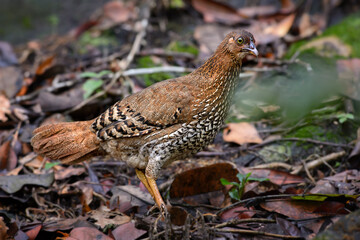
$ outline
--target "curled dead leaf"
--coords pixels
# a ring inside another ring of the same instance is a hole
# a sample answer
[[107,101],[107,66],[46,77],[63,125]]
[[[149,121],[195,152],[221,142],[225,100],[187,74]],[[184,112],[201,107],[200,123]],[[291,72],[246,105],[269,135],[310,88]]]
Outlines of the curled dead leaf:
[[3,94],[0,94],[0,103],[1,101],[0,108],[0,121],[5,122],[9,119],[6,116],[6,114],[10,114],[11,113],[10,106],[10,102],[8,98]]
[[285,36],[287,34],[291,27],[295,19],[295,14],[290,14],[290,15],[286,17],[278,23],[270,26],[264,29],[264,33],[269,34],[271,34],[280,37],[280,38]]
[[262,143],[263,141],[260,137],[256,129],[252,124],[244,122],[240,123],[229,123],[225,129],[224,128],[223,140],[227,142],[232,142],[236,143],[240,145],[246,143]]
[[191,3],[194,8],[202,14],[205,22],[211,23],[215,22],[219,22],[227,24],[245,23],[249,23],[249,20],[242,17],[241,13],[237,12],[237,10],[229,6],[219,2],[217,2],[210,0],[192,0]]
[[89,213],[90,218],[94,219],[95,221],[94,223],[102,228],[105,228],[105,226],[110,224],[117,225],[121,225],[130,222],[131,218],[118,212],[113,211],[106,211],[94,210]]

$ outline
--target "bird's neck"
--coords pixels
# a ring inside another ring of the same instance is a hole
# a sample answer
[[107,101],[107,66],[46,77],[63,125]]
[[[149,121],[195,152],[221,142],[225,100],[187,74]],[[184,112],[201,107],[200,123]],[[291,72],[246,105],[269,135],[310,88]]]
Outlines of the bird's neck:
[[225,51],[218,49],[213,56],[208,59],[202,66],[197,69],[194,73],[198,75],[199,82],[199,86],[202,90],[203,94],[202,98],[215,97],[225,97],[236,87],[236,83],[238,79],[240,73],[241,65],[241,61],[237,60],[230,54]]
[[220,108],[222,113],[221,119],[225,118],[229,105],[232,96],[240,73],[241,63],[228,53],[218,49],[215,54],[211,57],[199,68],[192,74],[198,75],[196,79],[199,79],[198,85],[202,91],[198,96],[198,102],[195,107],[196,111],[204,112],[200,115],[205,115],[216,111]]

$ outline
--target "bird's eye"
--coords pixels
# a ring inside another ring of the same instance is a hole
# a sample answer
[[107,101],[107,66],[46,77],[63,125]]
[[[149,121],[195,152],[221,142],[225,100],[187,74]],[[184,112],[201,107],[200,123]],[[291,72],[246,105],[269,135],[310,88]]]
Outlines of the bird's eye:
[[242,37],[239,37],[237,40],[237,41],[239,44],[243,44],[244,41]]

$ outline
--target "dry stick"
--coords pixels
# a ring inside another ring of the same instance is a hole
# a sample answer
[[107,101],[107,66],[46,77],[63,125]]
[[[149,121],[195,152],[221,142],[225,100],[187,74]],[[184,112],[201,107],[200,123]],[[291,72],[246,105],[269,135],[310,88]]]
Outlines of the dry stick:
[[[261,169],[268,168],[272,169],[277,168],[284,168],[287,170],[292,170],[291,174],[297,175],[299,173],[303,170],[304,170],[304,166],[299,166],[293,167],[292,165],[280,162],[272,162],[274,163],[264,164],[258,165],[254,167],[249,168],[252,169]],[[339,152],[331,153],[331,154],[321,157],[310,162],[306,164],[305,170],[306,172],[306,169],[310,170],[328,162],[336,159],[345,155],[346,153],[345,151],[341,151]]]
[[248,219],[234,219],[227,222],[221,223],[214,226],[214,228],[220,228],[229,226],[233,225],[237,225],[243,223],[255,223],[253,222],[260,223],[275,223],[276,221],[271,219],[261,218],[252,218]]
[[162,67],[144,68],[132,69],[126,70],[123,74],[123,76],[128,76],[139,75],[156,73],[163,72],[177,72],[182,73],[187,72],[191,72],[195,69],[191,68],[188,68],[175,66],[160,66]]
[[272,163],[262,164],[252,167],[249,168],[252,169],[263,169],[267,168],[268,169],[272,169],[283,168],[289,171],[292,170],[293,170],[293,166],[289,164],[282,162],[270,162]]
[[247,234],[256,235],[260,235],[277,238],[286,239],[304,239],[303,237],[293,236],[276,234],[259,231],[250,230],[238,229],[218,229],[214,228],[213,231],[220,232],[227,232],[232,233]]
[[[306,164],[306,168],[308,169],[312,169],[317,167],[324,163],[324,162],[328,162],[339,158],[345,155],[346,153],[345,151],[342,151],[338,152],[332,153],[323,157],[321,157]],[[290,173],[296,175],[304,168],[302,166],[298,166]]]
[[[306,174],[312,183],[315,185],[316,181],[315,180],[312,176],[308,167],[305,161],[303,160],[301,160],[302,165],[303,164],[302,168],[303,167],[302,169],[304,169],[306,173]],[[301,167],[300,165],[299,167]]]
[[259,201],[270,199],[287,199],[293,197],[302,197],[305,195],[303,194],[283,194],[279,195],[274,195],[258,196],[242,200],[241,200],[230,205],[221,209],[214,214],[219,215],[223,212],[233,208],[239,205],[254,201],[254,202]]
[[312,139],[308,138],[299,138],[293,137],[291,138],[285,138],[269,140],[259,144],[248,147],[248,149],[252,149],[250,150],[260,147],[262,147],[269,144],[281,141],[299,141],[308,142],[316,144],[331,146],[346,148],[352,149],[353,147],[349,145],[345,144],[341,144],[330,142],[326,142]]

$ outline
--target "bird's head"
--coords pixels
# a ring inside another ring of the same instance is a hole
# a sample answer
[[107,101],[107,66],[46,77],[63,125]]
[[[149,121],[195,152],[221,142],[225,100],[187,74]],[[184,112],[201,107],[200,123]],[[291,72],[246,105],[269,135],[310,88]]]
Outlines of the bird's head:
[[250,32],[243,30],[242,30],[238,32],[232,32],[228,34],[221,45],[223,49],[224,50],[235,57],[237,60],[241,60],[247,55],[253,55],[257,57],[258,56],[258,52],[255,45],[255,40],[253,36]]

